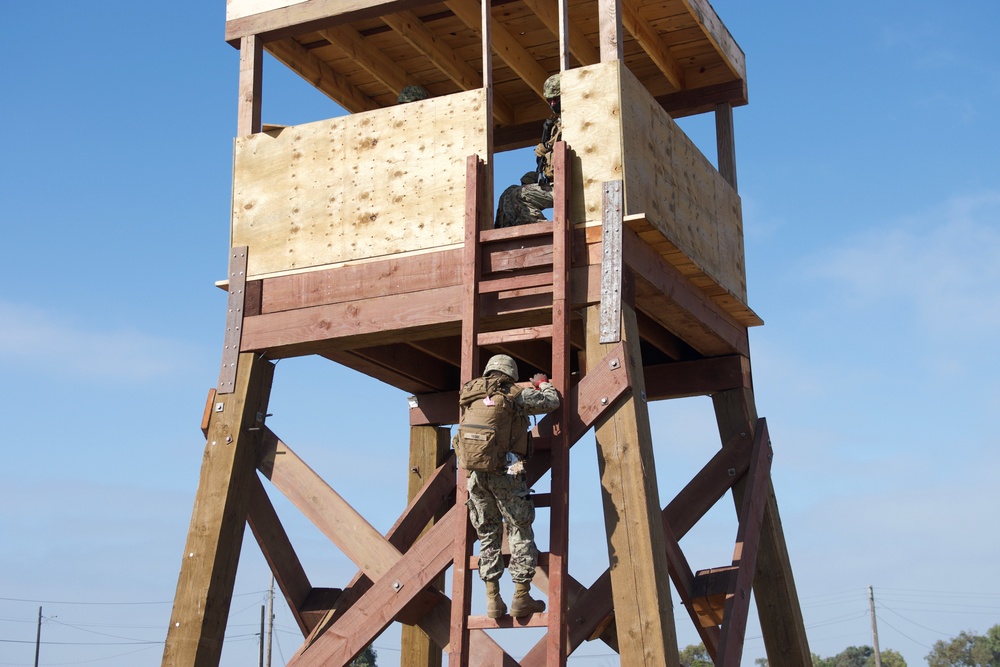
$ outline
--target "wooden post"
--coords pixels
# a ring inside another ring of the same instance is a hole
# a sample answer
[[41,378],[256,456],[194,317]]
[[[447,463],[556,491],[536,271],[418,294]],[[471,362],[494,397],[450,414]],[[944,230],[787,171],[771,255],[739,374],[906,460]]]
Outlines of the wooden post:
[[[767,504],[764,513],[754,577],[753,590],[769,665],[773,667],[810,667],[811,657],[777,505],[773,488],[769,482]],[[722,443],[728,440],[748,428],[752,438],[758,420],[752,388],[730,390],[714,394],[713,401]],[[742,507],[746,484],[744,480],[733,486],[733,494],[737,508]]]
[[[668,580],[668,571],[647,405],[645,401],[641,356],[635,313],[628,304],[622,306],[622,335],[630,365],[631,391],[608,416],[602,417],[595,426],[610,563],[610,572],[621,665],[678,665],[678,652]],[[600,306],[590,306],[585,312],[588,368],[596,365],[613,345],[600,344]]]
[[237,136],[244,136],[261,132],[262,77],[263,73],[263,42],[258,36],[252,35],[241,38],[240,49],[239,98],[238,107]]
[[[410,471],[408,481],[408,501],[412,501],[437,469],[448,457],[450,448],[450,429],[442,427],[428,426],[413,426],[410,430]],[[442,651],[420,627],[412,625],[402,625],[400,667],[442,667]],[[444,591],[445,583],[443,574],[433,584]],[[432,525],[444,512],[439,512],[428,526]]]
[[599,28],[599,46],[601,62],[618,61],[623,59],[622,5],[620,0],[598,0]]
[[733,121],[732,106],[726,102],[716,106],[715,111],[718,159],[718,171],[733,188],[737,190],[737,179],[735,145],[735,138]]
[[163,667],[216,667],[219,663],[254,479],[258,454],[275,366],[251,353],[239,355],[235,392],[218,396],[211,416],[198,489],[187,539],[162,661]]

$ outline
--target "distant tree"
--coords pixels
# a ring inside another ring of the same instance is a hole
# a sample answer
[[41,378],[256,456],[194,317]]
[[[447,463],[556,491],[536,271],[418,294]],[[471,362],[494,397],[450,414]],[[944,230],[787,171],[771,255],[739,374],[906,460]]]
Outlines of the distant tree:
[[373,647],[369,644],[354,660],[349,663],[349,667],[377,667],[377,654]]
[[983,643],[983,650],[986,651],[988,658],[988,664],[992,667],[1000,667],[1000,624],[993,626],[988,630]]
[[957,636],[949,640],[938,640],[933,646],[931,651],[926,657],[929,667],[1000,667],[1000,625],[995,625],[989,629],[985,635],[978,635],[963,631]]
[[865,667],[869,657],[873,657],[874,653],[873,647],[865,646],[850,646],[840,653],[832,657],[827,659],[828,663],[825,667]]
[[[880,651],[880,655],[882,667],[907,667],[907,663],[900,653],[891,649]],[[875,658],[873,654],[869,660],[868,667],[875,667]]]
[[712,667],[714,664],[703,643],[695,645],[689,645],[679,653],[679,660],[681,667]]
[[[835,656],[827,658],[820,658],[817,654],[812,654],[812,667],[875,667],[876,663],[874,648],[867,646],[851,646]],[[907,667],[905,660],[897,651],[888,649],[880,652],[882,667]]]
[[769,667],[768,659],[766,657],[763,657],[755,659],[754,663],[756,667]]

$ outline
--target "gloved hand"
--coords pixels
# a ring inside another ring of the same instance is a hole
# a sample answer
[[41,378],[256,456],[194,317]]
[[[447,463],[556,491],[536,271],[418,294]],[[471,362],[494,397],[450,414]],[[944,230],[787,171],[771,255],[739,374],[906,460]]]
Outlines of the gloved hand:
[[520,456],[512,452],[508,452],[506,455],[506,474],[513,476],[519,475],[524,472],[524,463]]
[[549,381],[546,375],[542,373],[538,373],[532,376],[530,381],[535,388],[538,389],[541,383]]

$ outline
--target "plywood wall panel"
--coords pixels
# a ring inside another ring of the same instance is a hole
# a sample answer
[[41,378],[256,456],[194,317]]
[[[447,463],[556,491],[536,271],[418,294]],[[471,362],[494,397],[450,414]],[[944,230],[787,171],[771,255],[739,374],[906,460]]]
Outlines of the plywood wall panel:
[[573,169],[572,196],[570,210],[573,223],[600,224],[603,218],[603,182],[623,179],[622,156],[621,117],[618,63],[611,62],[566,71],[563,75],[561,101],[564,139],[575,153]]
[[401,253],[425,250],[462,242],[465,201],[465,156],[486,153],[486,116],[484,91],[478,90],[302,125],[235,140],[232,244],[249,246],[248,276],[257,277]]
[[621,115],[626,193],[626,215],[644,214],[651,224],[691,262],[677,268],[694,278],[698,272],[707,275],[706,284],[715,283],[745,303],[746,295],[740,203],[738,196],[710,162],[676,124],[627,68],[620,69],[621,93]]

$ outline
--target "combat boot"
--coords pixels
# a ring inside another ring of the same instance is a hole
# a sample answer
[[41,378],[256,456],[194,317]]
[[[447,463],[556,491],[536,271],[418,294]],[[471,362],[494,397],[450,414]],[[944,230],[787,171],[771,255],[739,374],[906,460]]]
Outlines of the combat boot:
[[516,618],[520,618],[544,611],[546,607],[545,602],[531,598],[530,593],[530,582],[516,582],[514,596],[511,607],[511,615]]
[[485,581],[487,596],[487,617],[493,619],[499,618],[507,614],[507,607],[500,594],[499,581]]

